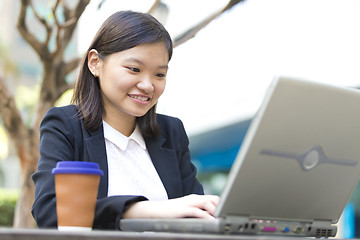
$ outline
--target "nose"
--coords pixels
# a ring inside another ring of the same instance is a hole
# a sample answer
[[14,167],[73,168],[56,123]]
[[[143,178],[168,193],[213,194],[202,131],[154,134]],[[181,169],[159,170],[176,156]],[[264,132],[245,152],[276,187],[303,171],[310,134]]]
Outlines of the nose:
[[145,77],[141,79],[142,80],[138,82],[137,87],[142,91],[145,93],[148,93],[153,91],[154,90],[154,86],[153,86],[151,78],[147,77]]

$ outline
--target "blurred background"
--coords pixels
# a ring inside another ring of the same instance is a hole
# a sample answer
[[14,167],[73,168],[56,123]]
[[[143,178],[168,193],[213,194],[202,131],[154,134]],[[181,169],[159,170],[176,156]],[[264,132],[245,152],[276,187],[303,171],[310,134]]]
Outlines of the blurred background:
[[[225,183],[228,172],[236,156],[248,127],[272,79],[277,75],[285,75],[315,81],[356,88],[360,87],[360,0],[247,0],[239,3],[213,20],[192,38],[174,49],[174,54],[169,66],[166,90],[158,103],[158,112],[180,118],[184,124],[190,139],[190,147],[194,164],[198,167],[198,177],[203,184],[207,193],[220,194]],[[39,58],[19,34],[16,25],[21,1],[7,0],[0,0],[0,70],[6,77],[7,86],[14,95],[24,121],[31,125],[31,118],[38,100],[42,70]],[[115,11],[128,9],[145,12],[151,8],[153,1],[145,0],[91,0],[81,17],[65,56],[69,59],[83,54],[102,22]],[[165,26],[174,39],[185,31],[225,6],[229,2],[224,0],[185,0],[179,1],[163,0],[154,14]],[[16,192],[21,186],[21,168],[12,144],[0,117],[0,188]],[[339,236],[345,238],[360,237],[360,191],[357,186],[339,224],[340,228]],[[33,1],[34,8],[45,17],[51,15],[51,8],[56,1],[46,0]],[[36,21],[36,17],[29,12],[28,17],[34,35],[44,38],[44,29]],[[56,105],[68,104],[72,91],[65,93]],[[72,82],[76,76],[76,71],[67,76],[67,81]]]

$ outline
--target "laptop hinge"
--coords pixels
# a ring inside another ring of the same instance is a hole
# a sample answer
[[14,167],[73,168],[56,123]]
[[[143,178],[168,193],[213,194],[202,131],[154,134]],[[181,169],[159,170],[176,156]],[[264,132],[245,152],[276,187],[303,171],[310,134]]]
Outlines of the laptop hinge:
[[308,235],[314,236],[317,238],[321,238],[326,237],[324,238],[331,237],[335,237],[337,232],[337,226],[336,226],[332,224],[332,221],[322,220],[314,220],[312,225],[309,227],[308,231]]

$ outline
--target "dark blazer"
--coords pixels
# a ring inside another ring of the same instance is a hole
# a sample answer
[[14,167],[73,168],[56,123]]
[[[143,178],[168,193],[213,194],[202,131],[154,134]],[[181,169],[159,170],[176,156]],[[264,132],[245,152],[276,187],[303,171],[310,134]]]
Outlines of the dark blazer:
[[[39,227],[57,227],[57,221],[54,177],[51,172],[58,161],[67,160],[97,162],[104,173],[100,181],[94,224],[93,228],[110,229],[118,228],[121,217],[129,204],[147,199],[142,196],[117,196],[107,197],[108,187],[108,169],[104,135],[102,126],[95,131],[89,131],[84,128],[83,121],[76,116],[78,110],[73,104],[65,107],[50,109],[42,121],[40,128],[40,154],[37,172],[32,176],[35,184],[35,200],[32,209],[32,213]],[[203,194],[203,188],[196,178],[196,169],[190,160],[190,154],[188,146],[189,142],[182,123],[179,119],[158,114],[156,118],[163,134],[155,137],[144,138],[151,158],[170,199],[192,194]]]

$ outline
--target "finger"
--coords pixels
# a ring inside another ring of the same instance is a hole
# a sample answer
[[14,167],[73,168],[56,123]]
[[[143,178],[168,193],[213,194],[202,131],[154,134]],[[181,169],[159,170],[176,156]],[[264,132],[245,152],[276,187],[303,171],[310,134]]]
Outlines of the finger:
[[220,197],[216,195],[190,195],[188,196],[192,196],[192,197],[204,200],[205,199],[209,201],[213,202],[214,205],[217,205],[220,200]]
[[178,199],[186,199],[188,201],[193,202],[204,201],[204,200],[213,202],[216,206],[218,204],[220,197],[216,195],[200,195],[192,194]]
[[193,206],[206,211],[212,215],[214,214],[217,204],[219,200],[219,197],[214,195],[198,195],[197,194],[196,199],[191,199],[194,201],[190,204]]
[[214,215],[215,209],[216,209],[216,205],[212,202],[210,201],[208,201],[204,203],[203,207],[200,208],[204,210],[207,212],[212,215]]
[[207,219],[214,219],[214,217],[206,211],[203,210],[199,208],[193,207],[189,208],[188,208],[182,212],[186,215],[182,216],[185,217],[200,218]]
[[207,197],[207,199],[211,201],[215,206],[219,203],[220,199],[220,197],[216,195],[203,195]]

